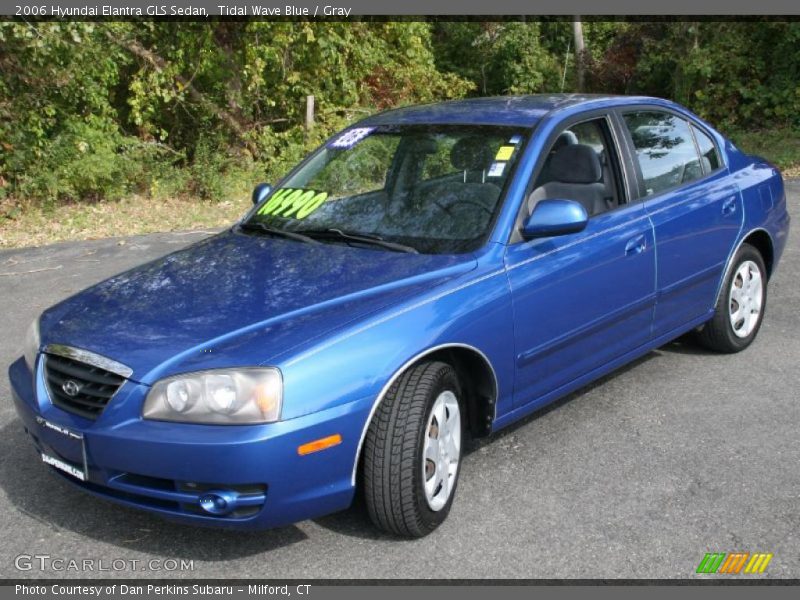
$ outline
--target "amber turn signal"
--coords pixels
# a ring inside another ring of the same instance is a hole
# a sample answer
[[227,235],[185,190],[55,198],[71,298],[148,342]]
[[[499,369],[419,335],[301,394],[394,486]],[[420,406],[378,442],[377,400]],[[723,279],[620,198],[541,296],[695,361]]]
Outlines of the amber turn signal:
[[298,454],[302,456],[323,450],[337,445],[341,443],[342,439],[341,434],[334,434],[302,445],[298,447]]

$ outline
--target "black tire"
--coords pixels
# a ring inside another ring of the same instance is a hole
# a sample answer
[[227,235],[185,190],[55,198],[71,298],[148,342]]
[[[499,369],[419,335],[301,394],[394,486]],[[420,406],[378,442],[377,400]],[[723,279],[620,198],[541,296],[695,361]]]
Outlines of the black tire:
[[[753,342],[762,324],[767,302],[767,271],[763,258],[758,250],[754,247],[746,243],[741,246],[733,260],[732,267],[726,277],[715,310],[714,317],[697,333],[697,338],[703,345],[712,350],[724,353],[734,353],[743,350]],[[754,327],[746,337],[740,337],[735,334],[729,312],[729,300],[731,288],[736,280],[736,274],[739,268],[745,261],[751,261],[756,264],[761,273],[762,297],[761,308]]]
[[[374,415],[365,438],[363,470],[364,494],[369,516],[378,528],[402,537],[417,538],[427,535],[439,526],[447,517],[455,495],[460,467],[456,474],[451,493],[445,505],[438,511],[432,511],[425,497],[423,475],[421,466],[426,424],[436,399],[443,391],[451,390],[459,401],[461,418],[462,446],[465,418],[460,387],[455,371],[450,365],[440,362],[423,362],[409,369],[392,384]],[[461,448],[459,448],[459,468],[461,460]]]

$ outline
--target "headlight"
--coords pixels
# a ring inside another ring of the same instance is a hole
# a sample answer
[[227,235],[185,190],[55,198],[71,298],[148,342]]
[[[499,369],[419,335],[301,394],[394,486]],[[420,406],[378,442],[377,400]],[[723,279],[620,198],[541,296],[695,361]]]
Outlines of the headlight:
[[32,373],[34,370],[36,358],[39,351],[40,343],[39,324],[39,320],[37,317],[30,325],[25,336],[23,350],[24,360]]
[[247,368],[243,369],[225,369],[201,372],[172,377],[158,381],[149,392],[144,404],[143,417],[147,419],[195,423],[218,424],[248,424],[274,422],[280,418],[282,399],[282,378],[279,370],[274,368]]

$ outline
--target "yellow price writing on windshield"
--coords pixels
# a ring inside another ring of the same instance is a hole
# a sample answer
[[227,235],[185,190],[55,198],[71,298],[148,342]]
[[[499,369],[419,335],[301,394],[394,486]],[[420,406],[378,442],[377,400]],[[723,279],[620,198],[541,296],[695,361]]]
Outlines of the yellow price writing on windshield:
[[258,211],[258,215],[276,216],[287,218],[303,219],[313,212],[323,204],[328,196],[328,192],[320,192],[298,188],[283,188],[275,191],[271,197]]

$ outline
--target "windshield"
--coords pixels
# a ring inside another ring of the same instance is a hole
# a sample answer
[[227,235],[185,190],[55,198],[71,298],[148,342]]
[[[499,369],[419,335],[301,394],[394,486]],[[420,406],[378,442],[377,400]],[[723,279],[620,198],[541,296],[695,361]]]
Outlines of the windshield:
[[354,127],[336,136],[253,209],[244,224],[249,231],[295,232],[328,243],[367,244],[370,237],[374,245],[383,240],[382,249],[405,248],[424,253],[456,253],[475,250],[487,236],[500,202],[506,181],[521,151],[525,138],[524,131],[505,127],[429,126]]

